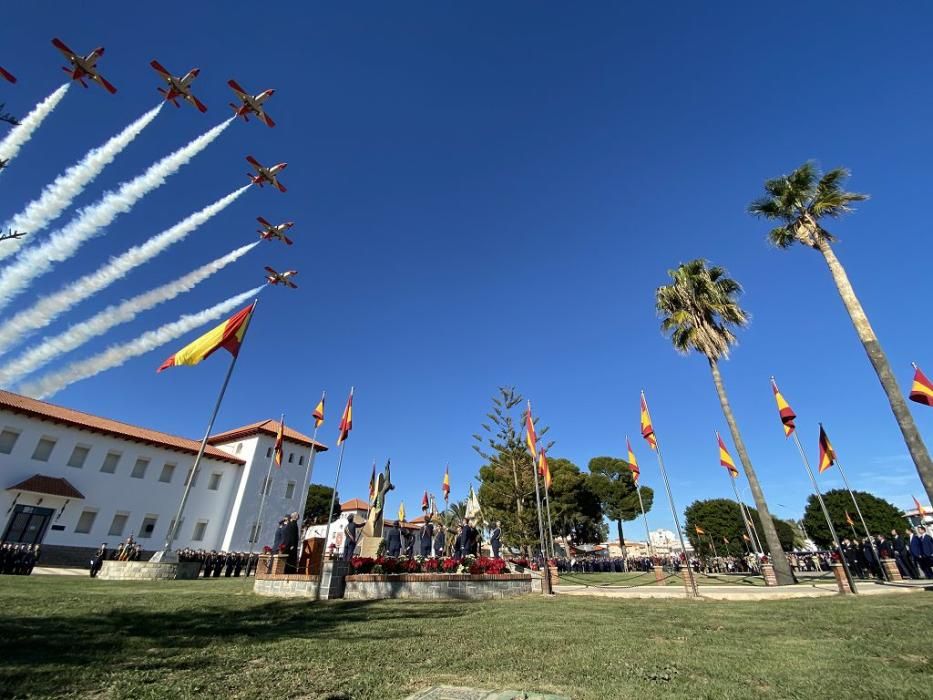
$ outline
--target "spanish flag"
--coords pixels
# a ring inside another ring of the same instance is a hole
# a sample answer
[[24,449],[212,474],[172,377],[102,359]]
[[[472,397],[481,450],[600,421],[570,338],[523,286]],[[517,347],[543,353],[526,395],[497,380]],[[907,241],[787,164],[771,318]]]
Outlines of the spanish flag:
[[921,371],[915,363],[915,373],[909,398],[914,401],[929,406],[933,406],[933,384]]
[[628,464],[632,474],[633,482],[637,485],[640,474],[640,470],[637,463],[637,460],[632,449],[630,442],[626,435],[626,441],[628,453]]
[[719,446],[720,464],[728,470],[732,478],[738,478],[739,473],[728,451],[724,442],[718,432],[716,434]]
[[371,477],[369,484],[369,504],[373,505],[376,494],[376,464],[375,460],[373,461]]
[[537,438],[533,421],[530,400],[529,400],[527,405],[526,422],[526,443],[529,451],[533,458],[537,459]]
[[785,433],[785,437],[789,437],[795,430],[795,423],[796,415],[790,407],[779,390],[773,377],[771,377],[771,384]]
[[339,425],[339,433],[336,445],[341,445],[347,438],[352,428],[352,411],[353,389],[352,387]]
[[241,346],[255,307],[256,301],[249,306],[243,309],[222,323],[195,340],[164,361],[156,372],[160,372],[170,367],[184,365],[196,365],[219,349],[224,348],[236,358]]
[[641,393],[641,405],[640,420],[642,437],[647,441],[651,449],[657,449],[656,437],[650,417],[644,393]]
[[552,479],[546,455],[546,450],[541,450],[539,455],[538,464],[539,475],[543,477],[545,489],[550,489]]
[[322,397],[313,412],[312,415],[315,421],[315,428],[319,428],[324,421],[325,401],[326,393],[322,393]]
[[705,530],[700,527],[701,526],[695,525],[694,529],[697,535],[703,535],[705,534]]
[[835,463],[836,457],[834,450],[822,425],[820,423],[819,448],[819,473],[822,473],[831,467]]
[[279,427],[274,444],[273,451],[274,461],[277,467],[281,467],[283,460],[284,424],[284,420],[279,423]]
[[442,490],[445,502],[445,503],[449,501],[450,488],[449,469],[449,464],[445,468],[445,472],[442,484]]
[[845,518],[847,523],[850,527],[854,527],[854,522],[851,516],[848,511],[845,511]]
[[925,509],[922,506],[918,499],[914,496],[912,496],[918,515],[921,519],[920,525],[924,525],[923,524],[922,518],[925,517],[926,513]]
[[400,524],[405,521],[406,514],[405,511],[404,503],[402,502],[399,507],[398,514],[398,518]]
[[421,506],[422,510],[426,512],[429,508],[429,500],[428,493],[425,489],[424,493]]

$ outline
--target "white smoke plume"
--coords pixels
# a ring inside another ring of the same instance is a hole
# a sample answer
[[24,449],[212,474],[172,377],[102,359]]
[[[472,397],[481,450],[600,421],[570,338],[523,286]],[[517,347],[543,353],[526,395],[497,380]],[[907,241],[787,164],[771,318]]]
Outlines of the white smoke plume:
[[60,262],[72,256],[85,241],[94,236],[107,226],[120,214],[129,211],[139,199],[158,187],[208,145],[232,122],[231,118],[209,130],[185,146],[150,166],[143,174],[125,183],[115,192],[108,192],[96,203],[79,211],[76,217],[63,228],[56,232],[42,245],[28,248],[10,265],[0,273],[0,308],[4,307],[34,280]]
[[206,323],[220,318],[262,291],[266,285],[260,285],[197,313],[183,316],[177,320],[145,333],[134,340],[118,345],[114,345],[97,355],[71,364],[63,369],[22,385],[16,390],[20,393],[40,399],[47,398],[76,382],[96,375],[109,369],[120,366],[130,359],[151,351],[180,337]]
[[36,106],[29,114],[0,141],[0,159],[7,160],[14,159],[23,145],[28,141],[44,120],[55,108],[63,98],[71,83],[66,83],[60,87]]
[[0,325],[0,355],[4,354],[9,347],[24,341],[30,332],[47,326],[72,307],[127,275],[131,271],[154,257],[176,242],[180,241],[243,194],[252,185],[246,185],[197,212],[143,243],[110,260],[97,270],[82,277],[54,293],[42,298],[32,306],[14,315]]
[[[91,150],[77,163],[70,167],[45,188],[39,197],[27,205],[25,209],[0,228],[6,230],[22,231],[32,235],[44,229],[56,219],[72,202],[142,131],[148,124],[152,122],[164,106],[163,102],[137,119],[102,145]],[[26,239],[21,238],[0,247],[0,260],[13,254]]]
[[56,358],[77,348],[90,340],[103,334],[118,325],[132,321],[137,315],[192,289],[198,284],[238,259],[259,245],[258,241],[239,248],[171,282],[109,307],[86,320],[75,324],[59,335],[48,339],[0,369],[0,386],[6,386],[41,368]]

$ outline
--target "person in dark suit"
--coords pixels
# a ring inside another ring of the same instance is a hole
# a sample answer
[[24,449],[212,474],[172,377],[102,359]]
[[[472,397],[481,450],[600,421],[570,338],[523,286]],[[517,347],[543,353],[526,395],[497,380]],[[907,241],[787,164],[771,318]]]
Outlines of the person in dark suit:
[[493,557],[497,559],[500,558],[499,552],[501,547],[501,521],[496,521],[490,533],[490,541]]
[[403,551],[403,554],[408,557],[412,557],[414,554],[414,535],[407,528],[401,527],[401,539]]
[[420,530],[420,544],[421,542],[420,552],[421,556],[430,558],[431,554],[434,531],[434,527],[430,520],[430,516],[427,516],[425,522]]
[[357,543],[357,536],[359,527],[355,520],[355,516],[350,516],[344,530],[344,543],[343,560],[350,561],[354,554]]
[[273,555],[281,553],[281,547],[285,534],[285,527],[288,521],[288,517],[286,517],[279,520],[274,534],[272,550]]
[[441,557],[445,555],[446,535],[444,528],[441,525],[437,530],[434,540],[434,555],[437,557]]
[[391,557],[399,557],[401,550],[401,537],[397,522],[387,527],[384,536],[387,554]]
[[108,550],[106,543],[102,543],[94,556],[91,560],[90,573],[90,577],[92,578],[96,577],[102,567],[103,561],[107,558]]
[[463,548],[464,556],[472,555],[475,556],[477,548],[477,531],[473,526],[470,519],[466,519],[463,532]]
[[297,573],[299,537],[299,530],[298,526],[299,514],[295,511],[288,520],[284,528],[284,533],[282,538],[282,542],[286,556],[285,574],[293,574]]
[[[915,531],[917,544],[916,550],[920,556],[914,555],[918,560],[919,565],[926,578],[933,578],[933,539],[924,526],[918,526]],[[911,553],[915,551],[914,543],[915,539],[911,539]]]
[[455,534],[454,545],[454,553],[453,555],[455,559],[459,559],[463,557],[463,525],[458,526]]

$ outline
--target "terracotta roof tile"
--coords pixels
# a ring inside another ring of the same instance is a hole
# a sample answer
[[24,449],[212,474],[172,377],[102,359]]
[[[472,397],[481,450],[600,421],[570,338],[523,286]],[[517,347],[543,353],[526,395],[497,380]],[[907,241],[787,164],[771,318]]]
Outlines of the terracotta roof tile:
[[[81,412],[34,399],[7,391],[0,390],[0,409],[6,409],[10,411],[89,431],[195,455],[198,451],[200,442]],[[246,462],[217,448],[208,447],[204,454],[213,459],[241,465]]]
[[8,491],[17,490],[26,491],[61,497],[83,499],[83,494],[76,489],[70,482],[63,478],[51,477],[39,474],[36,474],[23,481],[7,488]]
[[[280,422],[272,419],[261,421],[237,428],[213,435],[209,439],[210,444],[216,444],[227,443],[246,438],[259,433],[274,436],[278,434]],[[308,447],[315,445],[316,452],[322,452],[328,449],[325,445],[293,429],[286,424],[284,435],[286,440]]]
[[369,503],[361,499],[355,498],[342,503],[340,507],[342,512],[353,510],[369,510]]

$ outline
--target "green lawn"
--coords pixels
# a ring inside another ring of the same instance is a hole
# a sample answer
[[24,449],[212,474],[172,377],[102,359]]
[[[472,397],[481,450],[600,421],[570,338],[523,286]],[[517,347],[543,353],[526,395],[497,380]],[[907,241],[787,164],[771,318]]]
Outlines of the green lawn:
[[677,600],[627,600],[570,596],[547,599],[537,596],[494,602],[321,602],[273,600],[252,596],[249,582],[237,580],[121,584],[73,577],[0,577],[0,695],[112,698],[270,698],[303,697],[399,698],[420,688],[441,683],[543,690],[589,700],[633,697],[726,698],[770,697],[933,698],[929,631],[933,625],[933,595],[926,593],[743,603]]
[[[562,573],[559,577],[559,584],[610,587],[652,586],[657,585],[653,571],[647,573],[631,572],[621,573],[613,572],[577,573]],[[700,573],[695,575],[696,583],[702,585],[764,586],[764,579],[759,576],[749,576],[722,574],[708,575]],[[664,585],[684,586],[683,578],[678,574],[664,572]]]

